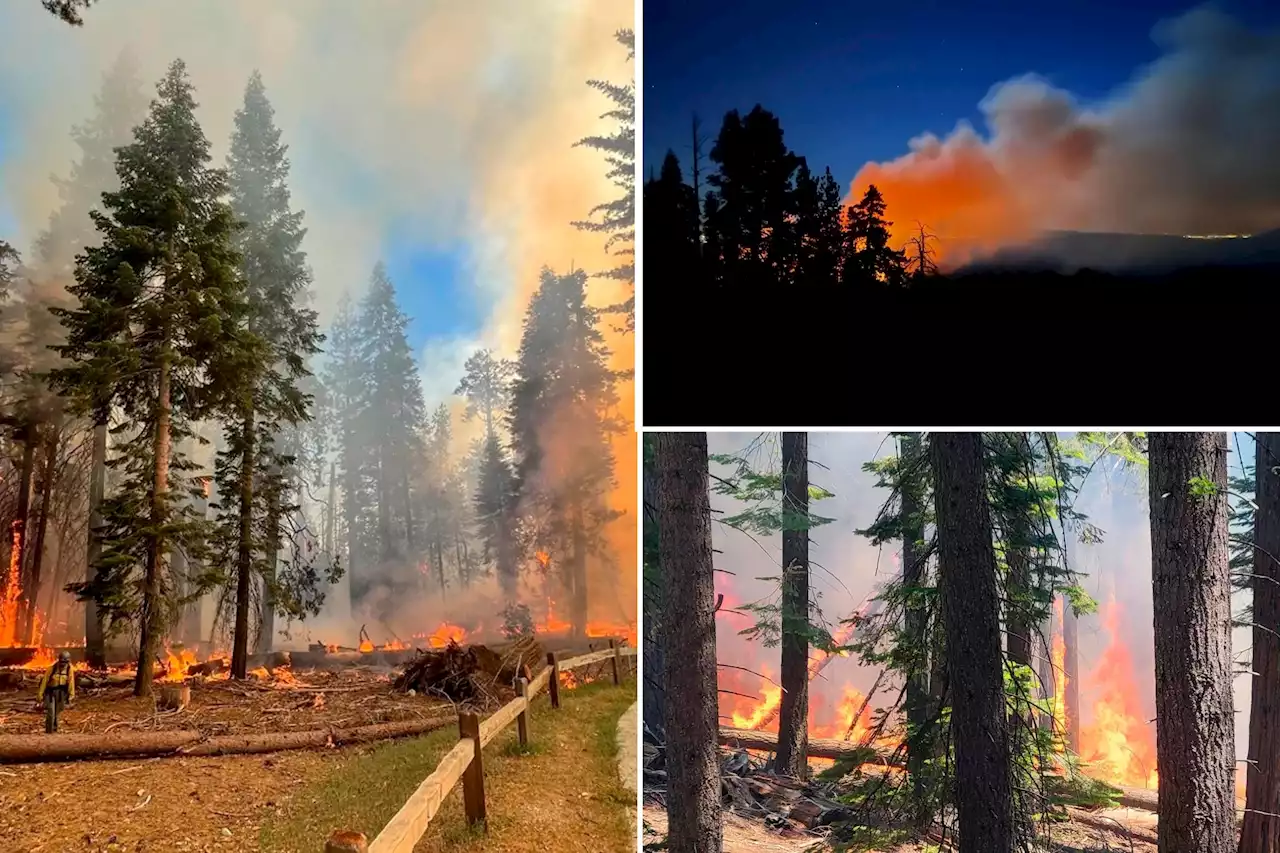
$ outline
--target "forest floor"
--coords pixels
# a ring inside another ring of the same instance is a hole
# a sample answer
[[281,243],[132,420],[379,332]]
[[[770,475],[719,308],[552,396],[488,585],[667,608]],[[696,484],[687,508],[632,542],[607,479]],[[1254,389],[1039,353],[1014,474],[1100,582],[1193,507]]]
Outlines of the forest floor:
[[[1156,853],[1156,815],[1140,809],[1122,808],[1093,811],[1069,809],[1069,820],[1053,826],[1042,849],[1049,853]],[[766,826],[763,821],[726,812],[724,816],[724,853],[812,853],[834,849],[822,834],[788,830],[782,833]],[[667,815],[664,807],[656,803],[646,803],[643,814],[645,826],[644,842],[646,846],[659,844],[667,834]],[[939,853],[938,841],[926,839],[880,847],[849,848],[862,853]]]
[[[458,738],[451,727],[428,735],[366,746],[242,756],[102,761],[0,766],[0,833],[5,849],[24,853],[159,853],[163,851],[262,851],[266,853],[315,853],[333,828],[359,829],[373,838]],[[531,748],[521,752],[512,725],[485,750],[489,833],[482,837],[466,828],[459,788],[447,798],[418,851],[518,853],[556,851],[618,853],[634,849],[635,822],[628,808],[635,800],[618,779],[618,719],[637,697],[632,679],[621,690],[600,682],[562,691],[562,710],[552,712],[546,699],[535,700],[530,723]]]
[[[191,703],[181,711],[157,712],[154,699],[133,697],[131,677],[123,676],[96,687],[87,679],[80,678],[76,701],[61,715],[59,732],[100,733],[123,731],[197,730],[208,736],[306,730],[327,727],[349,727],[428,718],[448,707],[447,703],[399,693],[390,686],[395,669],[354,666],[333,671],[276,669],[238,683],[224,678],[191,679]],[[35,699],[40,672],[31,670],[18,690],[0,692],[0,734],[34,734],[43,732],[44,716]]]

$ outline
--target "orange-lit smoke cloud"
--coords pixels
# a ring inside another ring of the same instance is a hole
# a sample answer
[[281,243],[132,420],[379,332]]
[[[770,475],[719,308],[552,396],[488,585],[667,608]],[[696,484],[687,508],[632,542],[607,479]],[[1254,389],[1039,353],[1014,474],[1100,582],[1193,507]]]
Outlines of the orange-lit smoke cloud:
[[1044,231],[1054,229],[1162,234],[1253,234],[1280,226],[1280,109],[1280,33],[1255,33],[1220,11],[1203,7],[1157,25],[1152,35],[1164,54],[1101,104],[1084,106],[1071,94],[1032,74],[995,85],[981,104],[987,130],[985,136],[963,121],[944,139],[928,133],[910,141],[910,152],[890,162],[865,164],[851,184],[854,201],[874,182],[885,196],[896,242],[904,243],[919,222],[937,236],[946,263],[962,260],[973,252],[1019,243]]

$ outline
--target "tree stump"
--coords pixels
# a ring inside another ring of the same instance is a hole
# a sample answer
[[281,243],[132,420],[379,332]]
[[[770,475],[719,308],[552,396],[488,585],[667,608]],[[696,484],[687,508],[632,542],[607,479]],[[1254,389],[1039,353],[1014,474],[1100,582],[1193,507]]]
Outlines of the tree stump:
[[161,710],[181,710],[189,705],[191,696],[190,684],[183,683],[179,685],[163,685],[157,699],[157,707]]
[[368,853],[368,843],[365,835],[358,832],[344,831],[338,830],[333,832],[327,841],[324,849],[326,853]]

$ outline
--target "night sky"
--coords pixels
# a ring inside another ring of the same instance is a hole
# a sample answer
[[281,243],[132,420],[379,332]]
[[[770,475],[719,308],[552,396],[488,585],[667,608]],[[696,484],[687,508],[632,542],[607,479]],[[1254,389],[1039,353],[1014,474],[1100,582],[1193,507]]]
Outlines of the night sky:
[[[705,136],[714,137],[725,112],[736,107],[744,113],[757,103],[779,115],[788,145],[818,170],[828,165],[843,187],[867,160],[885,161],[906,153],[908,140],[928,130],[942,137],[964,118],[983,131],[978,104],[994,84],[1033,71],[1088,102],[1107,97],[1159,54],[1150,34],[1157,21],[1180,14],[1195,6],[1158,0],[1079,0],[1058,4],[1015,2],[949,2],[869,3],[828,0],[738,0],[644,0],[644,48],[643,152],[645,173],[657,168],[668,147],[677,153],[688,177],[692,114],[702,117]],[[1272,0],[1237,0],[1217,6],[1252,27],[1271,27],[1280,22],[1280,5]]]

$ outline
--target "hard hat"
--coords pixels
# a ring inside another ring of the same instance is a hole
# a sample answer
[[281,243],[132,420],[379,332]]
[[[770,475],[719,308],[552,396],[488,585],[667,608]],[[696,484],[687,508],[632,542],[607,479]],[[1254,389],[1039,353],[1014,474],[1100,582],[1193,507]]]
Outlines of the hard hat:
[[71,657],[69,651],[64,650],[59,653],[58,659],[62,662],[69,662]]

